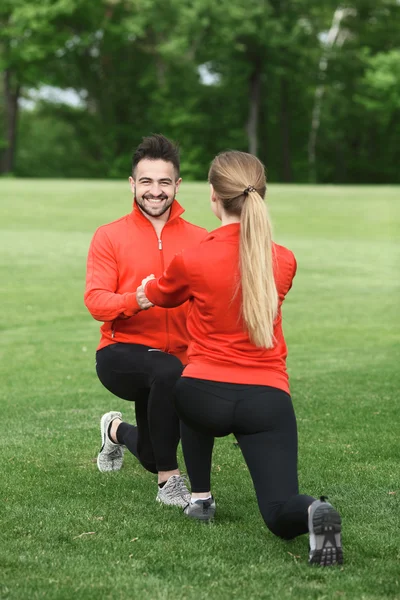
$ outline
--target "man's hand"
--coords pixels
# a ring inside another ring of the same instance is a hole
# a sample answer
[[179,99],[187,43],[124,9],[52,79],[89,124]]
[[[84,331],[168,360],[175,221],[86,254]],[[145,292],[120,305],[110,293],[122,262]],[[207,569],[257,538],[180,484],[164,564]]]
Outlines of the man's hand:
[[154,306],[147,298],[144,293],[144,288],[147,282],[153,279],[155,279],[155,277],[152,273],[151,275],[142,280],[142,282],[140,286],[139,285],[136,292],[136,296],[139,307],[143,310],[146,310]]

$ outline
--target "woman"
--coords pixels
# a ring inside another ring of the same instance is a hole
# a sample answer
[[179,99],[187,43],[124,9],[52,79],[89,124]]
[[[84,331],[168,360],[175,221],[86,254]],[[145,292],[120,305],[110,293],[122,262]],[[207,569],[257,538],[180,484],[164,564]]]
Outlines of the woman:
[[327,566],[342,562],[341,517],[323,497],[319,500],[298,493],[297,462],[297,427],[289,390],[286,363],[287,350],[282,330],[281,305],[292,284],[296,269],[296,261],[291,251],[272,242],[270,221],[264,200],[266,185],[264,167],[256,157],[246,153],[231,151],[218,155],[211,164],[209,179],[211,186],[211,209],[221,221],[221,227],[209,234],[199,247],[177,254],[160,279],[146,278],[137,292],[138,303],[146,308],[146,300],[157,306],[176,307],[189,299],[190,305],[187,325],[191,340],[188,353],[189,362],[176,386],[176,409],[182,421],[182,446],[192,489],[191,501],[184,510],[187,516],[203,520],[214,518],[215,502],[211,493],[210,476],[214,438],[234,433],[251,474],[260,510],[267,527],[276,535],[288,540],[309,531],[310,537],[309,563]]

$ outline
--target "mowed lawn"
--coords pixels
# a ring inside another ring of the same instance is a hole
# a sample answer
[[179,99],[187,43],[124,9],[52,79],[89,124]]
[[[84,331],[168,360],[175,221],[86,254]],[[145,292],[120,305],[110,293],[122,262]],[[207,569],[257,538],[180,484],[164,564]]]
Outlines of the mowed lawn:
[[[120,473],[100,474],[96,467],[100,415],[111,409],[122,410],[127,421],[133,419],[133,407],[104,390],[95,375],[94,358],[100,328],[83,306],[86,253],[95,228],[130,211],[132,202],[128,182],[4,180],[0,180],[1,313],[0,370],[1,433],[0,438],[0,599],[179,599],[357,599],[400,598],[400,488],[399,369],[400,187],[270,186],[269,197],[276,241],[293,249],[298,261],[298,274],[284,307],[284,326],[290,354],[288,366],[299,431],[299,469],[301,492],[317,495],[326,494],[342,514],[345,563],[342,568],[322,569],[307,566],[308,536],[287,543],[272,536],[263,524],[243,459],[231,436],[216,442],[213,467],[213,489],[217,504],[217,520],[210,526],[185,519],[179,509],[164,507],[155,502],[156,480],[128,455]],[[208,206],[208,185],[184,182],[178,198],[187,209],[186,217],[210,229],[218,225]]]

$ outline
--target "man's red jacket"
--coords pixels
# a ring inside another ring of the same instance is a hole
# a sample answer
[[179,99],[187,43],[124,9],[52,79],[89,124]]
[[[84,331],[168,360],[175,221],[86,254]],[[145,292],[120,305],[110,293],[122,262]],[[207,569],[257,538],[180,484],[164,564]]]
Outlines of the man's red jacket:
[[144,290],[148,299],[157,306],[175,307],[189,300],[191,305],[187,323],[190,339],[188,354],[189,363],[182,376],[224,382],[273,386],[289,393],[288,377],[286,369],[287,349],[282,330],[281,305],[292,284],[296,271],[296,261],[292,251],[273,243],[274,276],[279,297],[279,310],[274,326],[275,344],[269,349],[256,347],[250,340],[241,317],[241,293],[236,291],[239,274],[239,249],[240,223],[222,226],[209,234],[197,248],[184,251],[176,256],[159,279],[148,281]]
[[188,339],[186,324],[188,304],[169,310],[156,307],[141,312],[136,300],[136,290],[143,278],[152,273],[157,276],[162,274],[176,253],[199,244],[207,234],[207,230],[189,223],[180,217],[184,210],[175,199],[172,205],[169,219],[164,226],[159,240],[153,226],[135,204],[132,212],[116,221],[100,227],[95,233],[90,246],[87,265],[86,289],[84,297],[86,306],[95,319],[104,322],[101,328],[101,338],[98,350],[106,346],[117,342],[141,344],[173,354],[185,362]]

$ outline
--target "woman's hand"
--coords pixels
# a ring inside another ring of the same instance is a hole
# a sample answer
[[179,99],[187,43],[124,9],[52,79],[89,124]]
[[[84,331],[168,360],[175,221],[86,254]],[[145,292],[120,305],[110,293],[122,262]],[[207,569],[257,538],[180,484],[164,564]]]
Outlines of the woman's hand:
[[144,292],[144,288],[147,282],[155,278],[156,277],[152,274],[147,277],[143,279],[141,285],[137,287],[136,296],[139,307],[143,310],[146,310],[154,306],[147,298]]

